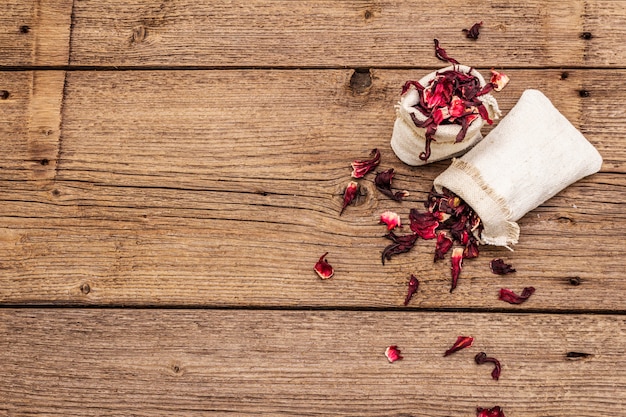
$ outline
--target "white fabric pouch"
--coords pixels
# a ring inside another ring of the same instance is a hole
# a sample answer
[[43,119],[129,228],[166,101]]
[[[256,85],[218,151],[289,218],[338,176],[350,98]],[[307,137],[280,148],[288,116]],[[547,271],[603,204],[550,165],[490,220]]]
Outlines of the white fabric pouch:
[[576,128],[557,110],[546,96],[537,90],[526,90],[513,108],[483,140],[461,158],[453,160],[452,165],[434,180],[434,188],[440,192],[444,186],[466,201],[481,218],[484,228],[480,238],[483,243],[508,247],[518,242],[520,231],[517,221],[529,212],[571,184],[600,170],[603,160],[598,152]]
[[[401,161],[412,166],[418,166],[460,155],[476,144],[483,138],[480,131],[486,121],[479,117],[470,124],[463,140],[456,143],[456,136],[462,128],[457,124],[439,125],[434,136],[435,141],[431,142],[431,154],[427,161],[420,160],[419,155],[425,150],[426,140],[425,135],[426,129],[417,127],[413,121],[411,115],[412,113],[419,121],[423,121],[427,118],[414,107],[419,101],[419,93],[415,88],[411,88],[401,97],[400,101],[396,106],[396,118],[391,139],[391,148]],[[463,65],[454,65],[429,73],[418,81],[423,86],[428,86],[439,72],[455,69],[462,72],[473,75],[478,78],[481,88],[485,86],[486,82],[480,73],[474,69]],[[485,94],[479,98],[486,107],[491,119],[497,119],[500,115],[500,111],[494,97],[490,94]]]

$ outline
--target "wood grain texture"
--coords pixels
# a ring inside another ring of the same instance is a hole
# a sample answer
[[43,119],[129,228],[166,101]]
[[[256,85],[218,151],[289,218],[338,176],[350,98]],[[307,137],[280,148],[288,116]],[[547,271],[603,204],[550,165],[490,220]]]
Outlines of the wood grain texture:
[[[623,71],[582,71],[524,70],[511,71],[512,83],[497,96],[505,114],[526,87],[543,89],[567,117],[588,136],[606,158],[601,172],[573,185],[521,220],[522,236],[515,252],[487,247],[479,260],[466,262],[458,290],[450,295],[448,262],[432,264],[433,242],[419,242],[415,250],[382,266],[379,255],[387,243],[378,215],[387,208],[398,211],[406,223],[410,207],[420,207],[435,176],[448,165],[444,162],[421,168],[409,168],[398,161],[388,146],[399,87],[407,79],[420,77],[420,71],[372,71],[371,85],[355,83],[353,70],[284,71],[212,71],[68,72],[63,117],[61,158],[53,181],[33,181],[20,123],[4,125],[7,142],[18,150],[2,152],[1,213],[3,223],[0,256],[0,300],[4,303],[106,304],[127,305],[401,307],[410,273],[417,274],[423,285],[411,308],[493,308],[624,311],[619,294],[626,290],[621,259],[625,238],[613,228],[624,222],[625,162],[623,139],[626,114],[612,105],[624,101]],[[339,217],[342,190],[350,179],[350,161],[367,155],[376,146],[384,153],[381,168],[397,168],[394,186],[412,193],[406,203],[391,202],[376,191],[371,177],[365,178],[359,202]],[[518,291],[531,284],[539,290],[523,307],[512,307],[497,300],[497,290],[504,286]],[[329,282],[319,282],[311,267],[326,250],[338,273]],[[519,270],[512,277],[496,277],[489,272],[488,260],[503,256]],[[15,103],[0,103],[16,121],[29,106],[17,98]],[[579,90],[589,91],[588,97],[580,97]],[[248,87],[238,88],[243,79]]]
[[[424,1],[370,0],[332,1],[237,1],[220,2],[128,0],[106,1],[89,0],[75,2],[71,63],[76,65],[171,66],[199,65],[203,66],[340,67],[435,67],[440,65],[433,53],[433,38],[439,38],[451,54],[462,62],[474,66],[517,66],[534,67],[557,66],[624,66],[626,62],[626,47],[623,42],[626,32],[622,5],[617,1],[580,0],[564,2],[550,1],[489,1],[462,3],[452,0]],[[477,42],[466,39],[461,30],[483,20],[485,25]]]
[[[623,343],[626,332],[624,316],[354,312],[153,310],[5,309],[0,311],[0,333],[12,336],[1,339],[0,400],[8,415],[89,416],[233,415],[434,416],[473,416],[477,407],[503,406],[507,417],[573,416],[588,417],[618,415],[626,405],[626,362]],[[491,365],[476,366],[473,356],[482,350],[502,362],[502,376],[497,382],[490,378]],[[474,346],[447,357],[442,356],[460,334],[474,336]],[[383,353],[390,344],[398,345],[405,359],[389,364]],[[587,358],[567,358],[568,351],[587,354]]]
[[73,0],[3,0],[0,16],[0,53],[2,66],[52,66],[67,65],[69,61],[70,35],[72,8]]

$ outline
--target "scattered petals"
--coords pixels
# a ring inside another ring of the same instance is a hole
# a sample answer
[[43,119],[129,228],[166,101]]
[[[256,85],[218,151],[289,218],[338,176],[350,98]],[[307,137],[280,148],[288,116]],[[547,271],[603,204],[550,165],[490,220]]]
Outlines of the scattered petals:
[[420,213],[415,209],[411,209],[409,216],[410,222],[410,229],[423,239],[434,239],[436,236],[435,231],[439,225],[438,219],[431,212]]
[[396,235],[393,231],[384,236],[393,242],[384,249],[382,253],[382,264],[384,265],[386,260],[390,260],[393,256],[398,254],[407,252],[411,250],[415,244],[415,243],[419,235],[413,234],[414,233],[401,236]]
[[481,22],[476,23],[469,29],[464,29],[462,30],[465,34],[467,38],[476,40],[477,39],[478,39],[480,33],[479,32],[480,28],[483,24],[482,20]]
[[509,83],[510,79],[506,74],[498,72],[493,69],[491,69],[491,77],[490,81],[493,86],[494,90],[499,92],[500,91]]
[[477,417],[505,417],[503,410],[498,406],[496,406],[490,409],[486,409],[479,407],[477,409]]
[[514,292],[508,289],[502,288],[500,290],[499,300],[505,301],[511,304],[521,304],[525,302],[535,291],[535,287],[525,287],[520,295],[515,294]]
[[388,211],[383,212],[380,217],[380,223],[383,223],[387,225],[387,230],[392,230],[397,227],[401,227],[401,221],[400,217],[397,213],[388,210]]
[[387,347],[385,351],[385,355],[391,364],[392,363],[396,361],[404,358],[401,356],[401,352],[396,345],[392,345],[392,346]]
[[364,177],[368,173],[379,165],[381,156],[380,152],[376,147],[371,152],[372,158],[367,160],[356,160],[351,163],[351,166],[353,170],[351,176],[358,179]]
[[440,60],[454,64],[458,64],[460,63],[456,60],[448,56],[447,52],[444,49],[439,46],[439,42],[438,39],[434,39],[435,51],[435,56]]
[[380,192],[396,201],[400,201],[408,195],[408,191],[400,191],[392,192],[391,187],[392,181],[395,173],[393,168],[388,169],[388,170],[378,173],[375,178],[374,182],[376,187]]
[[455,288],[456,288],[459,276],[462,269],[463,256],[464,248],[455,248],[452,253],[451,260],[451,266],[452,282],[450,292],[451,294]]
[[462,349],[467,348],[472,346],[474,340],[473,337],[469,336],[459,336],[453,346],[444,353],[444,357],[456,352]]
[[498,258],[499,259],[494,259],[490,261],[490,268],[493,273],[499,275],[505,275],[507,274],[516,272],[516,270],[511,266],[513,265],[505,263],[502,259]]
[[408,285],[408,289],[406,299],[405,297],[404,305],[407,306],[413,296],[417,291],[419,286],[419,282],[416,277],[412,274],[411,275]]
[[439,232],[437,235],[437,244],[436,242],[434,261],[444,259],[444,255],[452,248],[453,242],[450,238],[448,238],[445,232]]
[[475,357],[475,361],[477,364],[494,363],[494,368],[491,375],[494,380],[498,380],[500,376],[501,372],[501,365],[499,361],[495,358],[487,356],[485,352],[479,352]]
[[356,196],[357,196],[359,188],[359,184],[353,181],[351,181],[346,188],[344,192],[342,210],[341,208],[340,215],[341,215],[347,206],[352,203]]
[[331,278],[334,274],[334,270],[332,266],[326,261],[325,257],[327,256],[328,252],[327,252],[321,256],[316,264],[315,263],[314,269],[321,279],[325,280]]

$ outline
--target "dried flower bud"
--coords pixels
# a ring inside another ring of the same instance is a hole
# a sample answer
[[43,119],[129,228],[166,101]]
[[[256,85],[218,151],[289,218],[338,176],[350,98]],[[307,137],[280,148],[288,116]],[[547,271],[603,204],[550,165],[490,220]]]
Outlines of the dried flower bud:
[[314,269],[321,279],[325,280],[331,278],[334,274],[334,270],[332,266],[325,260],[326,255],[327,257],[328,252],[327,252],[321,256],[316,264],[315,263]]
[[463,254],[464,250],[463,248],[455,248],[452,253],[451,260],[451,268],[452,282],[450,292],[452,293],[455,288],[456,288],[459,276],[462,269]]
[[341,215],[347,206],[353,202],[353,201],[357,195],[359,188],[359,184],[353,181],[351,181],[346,188],[344,192],[342,210],[341,208],[340,215]]
[[401,221],[400,216],[396,213],[388,210],[381,213],[380,219],[380,223],[383,223],[387,225],[387,230],[392,230],[397,227],[401,227]]
[[392,346],[387,347],[385,351],[385,355],[391,364],[392,363],[396,361],[404,358],[401,356],[401,352],[396,345],[392,345]]
[[499,298],[499,300],[505,301],[511,304],[521,304],[528,300],[528,299],[535,291],[535,287],[525,287],[520,295],[515,294],[514,292],[508,289],[501,288]]

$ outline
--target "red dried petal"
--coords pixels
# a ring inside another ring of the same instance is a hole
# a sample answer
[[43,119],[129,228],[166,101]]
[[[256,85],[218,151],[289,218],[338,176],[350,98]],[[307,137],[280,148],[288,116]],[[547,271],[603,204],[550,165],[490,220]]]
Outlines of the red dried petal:
[[465,34],[467,38],[475,40],[478,39],[480,33],[479,32],[480,28],[483,24],[482,20],[481,22],[476,23],[469,29],[462,29],[462,30]]
[[392,346],[387,347],[385,351],[385,355],[391,364],[392,363],[396,361],[404,358],[401,356],[401,352],[396,345],[392,345]]
[[439,46],[439,42],[438,39],[434,39],[435,51],[435,56],[440,60],[454,64],[458,64],[460,63],[456,60],[448,56],[447,52],[444,49]]
[[356,160],[351,163],[351,166],[353,169],[351,176],[354,178],[361,178],[363,177],[372,170],[379,165],[381,156],[380,151],[375,147],[371,152],[372,158],[367,160]]
[[450,238],[448,238],[445,232],[441,232],[437,234],[437,241],[435,251],[434,261],[441,260],[439,259],[444,259],[444,255],[452,248],[453,242]]
[[513,265],[505,263],[502,259],[498,258],[499,259],[494,259],[490,261],[490,268],[493,273],[499,275],[505,275],[507,274],[516,272],[516,270],[511,266]]
[[389,170],[378,173],[375,178],[374,182],[376,187],[380,192],[396,201],[400,201],[404,198],[409,195],[407,191],[400,191],[394,192],[391,190],[391,186],[392,180],[394,176],[394,168],[387,169]]
[[478,364],[490,363],[494,364],[494,368],[491,375],[494,380],[499,380],[501,372],[501,365],[499,361],[495,358],[487,356],[485,352],[479,352],[475,357],[475,362]]
[[398,254],[407,252],[411,250],[415,244],[418,237],[416,234],[411,234],[399,236],[392,232],[391,232],[384,236],[394,242],[383,249],[382,254],[382,264],[384,265],[386,260],[390,260],[394,256]]
[[521,304],[527,300],[535,291],[535,287],[525,287],[520,295],[515,294],[514,292],[508,289],[502,288],[500,290],[499,300],[505,301],[511,304]]
[[431,212],[420,213],[415,209],[411,209],[409,216],[410,222],[410,227],[412,231],[422,238],[427,240],[432,239],[436,237],[435,231],[439,225],[438,219]]
[[463,254],[463,258],[468,259],[475,258],[479,256],[478,242],[473,238],[470,238],[464,249]]
[[500,91],[509,83],[510,79],[506,74],[498,72],[493,69],[491,69],[491,77],[490,81],[493,86],[494,91]]
[[383,223],[387,225],[387,230],[392,230],[397,227],[401,227],[401,220],[400,216],[396,213],[388,210],[382,213],[381,214],[380,219],[380,223]]
[[359,184],[353,181],[351,181],[346,188],[344,192],[342,210],[341,208],[340,215],[341,215],[347,206],[352,203],[356,196],[358,192],[359,188]]
[[477,417],[505,417],[503,410],[498,406],[496,406],[490,409],[486,409],[479,407],[477,409]]
[[410,281],[409,279],[407,294],[404,303],[405,306],[407,306],[413,296],[417,291],[419,286],[419,282],[416,277],[412,274],[411,273]]
[[457,118],[463,116],[466,112],[466,107],[464,102],[461,98],[457,96],[453,96],[448,107],[448,111],[451,119]]
[[469,336],[459,336],[453,346],[444,353],[444,357],[456,352],[462,349],[467,348],[472,346],[474,340],[473,337]]
[[489,125],[493,124],[493,120],[491,119],[490,119],[488,111],[486,107],[482,103],[477,106],[478,111],[480,115]]
[[331,278],[334,274],[334,270],[332,266],[325,260],[326,255],[327,257],[328,252],[327,252],[321,256],[316,264],[315,263],[314,269],[321,279],[327,279]]
[[456,288],[459,276],[462,269],[463,254],[464,248],[455,248],[452,253],[451,260],[451,268],[452,282],[450,292],[452,293],[455,288]]

